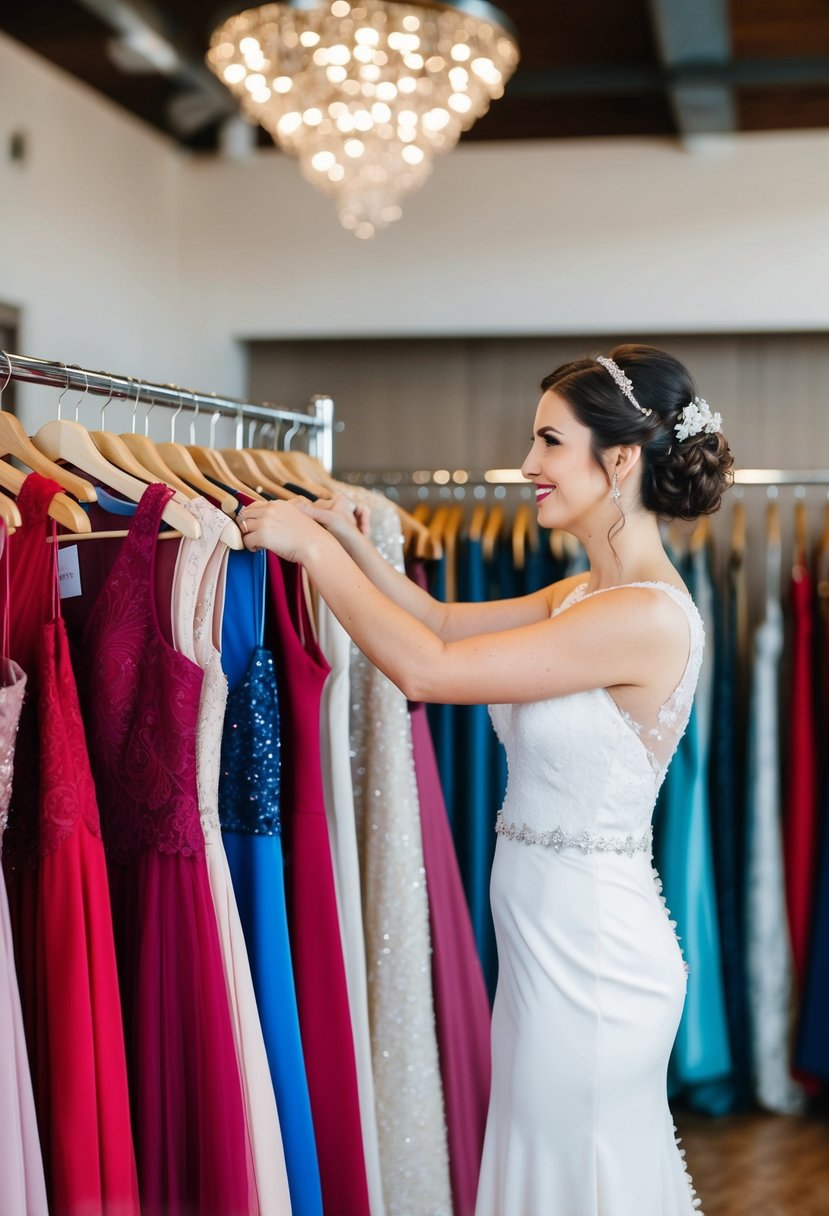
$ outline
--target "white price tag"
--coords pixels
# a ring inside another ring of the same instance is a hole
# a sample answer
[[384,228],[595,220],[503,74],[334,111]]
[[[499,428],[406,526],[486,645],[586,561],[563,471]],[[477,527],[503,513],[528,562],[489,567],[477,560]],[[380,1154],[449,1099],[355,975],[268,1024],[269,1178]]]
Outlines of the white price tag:
[[58,576],[61,599],[76,597],[82,594],[77,544],[59,548],[58,561]]

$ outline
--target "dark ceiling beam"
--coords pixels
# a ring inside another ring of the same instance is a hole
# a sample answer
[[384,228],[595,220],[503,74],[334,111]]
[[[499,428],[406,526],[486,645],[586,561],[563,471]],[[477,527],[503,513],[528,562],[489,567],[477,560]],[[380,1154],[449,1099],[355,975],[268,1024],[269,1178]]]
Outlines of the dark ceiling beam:
[[[725,65],[731,61],[730,33],[726,0],[648,0],[660,63],[670,72],[690,63]],[[727,84],[698,80],[669,85],[668,95],[679,134],[683,136],[734,131],[737,124],[733,92]]]
[[237,114],[238,109],[230,93],[207,67],[199,53],[160,10],[146,0],[74,0],[78,5],[91,13],[112,30],[117,42],[117,50],[112,60],[135,64],[133,71],[144,61],[147,72],[156,72],[168,78],[180,87],[182,95],[168,107],[168,117],[171,129],[176,135],[188,135],[206,123],[222,120]]
[[598,95],[662,92],[688,87],[810,87],[829,87],[829,57],[777,59],[742,60],[719,64],[689,62],[675,68],[640,66],[588,65],[572,68],[559,67],[535,69],[518,69],[506,87],[509,96]]

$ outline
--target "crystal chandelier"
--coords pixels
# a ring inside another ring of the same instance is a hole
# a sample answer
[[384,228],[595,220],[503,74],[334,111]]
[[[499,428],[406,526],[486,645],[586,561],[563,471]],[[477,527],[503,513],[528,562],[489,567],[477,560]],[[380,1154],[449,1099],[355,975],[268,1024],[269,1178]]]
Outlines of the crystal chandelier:
[[207,60],[212,70],[237,96],[246,115],[264,126],[282,150],[298,157],[304,176],[335,199],[341,223],[364,240],[400,217],[402,196],[424,183],[436,154],[446,153],[502,93],[520,58],[510,23],[498,10],[480,0],[435,4],[398,3],[393,0],[335,0],[323,3],[298,0],[252,8],[228,19],[212,35]]

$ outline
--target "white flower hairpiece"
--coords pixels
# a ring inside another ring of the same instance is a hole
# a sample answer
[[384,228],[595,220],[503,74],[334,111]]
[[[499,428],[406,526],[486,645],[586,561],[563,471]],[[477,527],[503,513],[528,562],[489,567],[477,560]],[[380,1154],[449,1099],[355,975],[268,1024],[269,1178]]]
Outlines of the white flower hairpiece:
[[722,423],[720,412],[712,413],[707,401],[695,395],[694,400],[684,407],[674,428],[678,440],[681,441],[702,431],[709,433],[714,433],[720,430]]
[[641,406],[635,396],[632,381],[612,358],[600,356],[595,361],[604,366],[628,400],[641,412],[646,416],[651,416],[652,410]]

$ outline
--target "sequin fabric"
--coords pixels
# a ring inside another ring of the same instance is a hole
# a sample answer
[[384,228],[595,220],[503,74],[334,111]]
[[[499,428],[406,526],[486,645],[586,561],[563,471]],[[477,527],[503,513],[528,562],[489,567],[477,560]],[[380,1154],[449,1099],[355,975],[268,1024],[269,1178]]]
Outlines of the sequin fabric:
[[[427,896],[409,713],[405,696],[353,645],[351,657],[351,751],[354,799],[360,853],[373,1062],[383,1188],[388,1216],[442,1216],[452,1211],[445,1118],[433,1004]],[[349,495],[371,507],[371,536],[382,557],[403,571],[402,537],[396,509],[378,495],[348,487]]]
[[229,693],[221,749],[221,777],[219,789],[219,815],[223,830],[263,835],[281,835],[280,804],[280,744],[278,699],[273,657],[265,647],[256,647],[247,671],[241,682]]
[[2,848],[2,835],[8,821],[8,810],[11,798],[14,756],[16,737],[26,686],[27,676],[15,661],[3,658],[0,662],[0,678],[3,682],[0,686],[0,852]]

